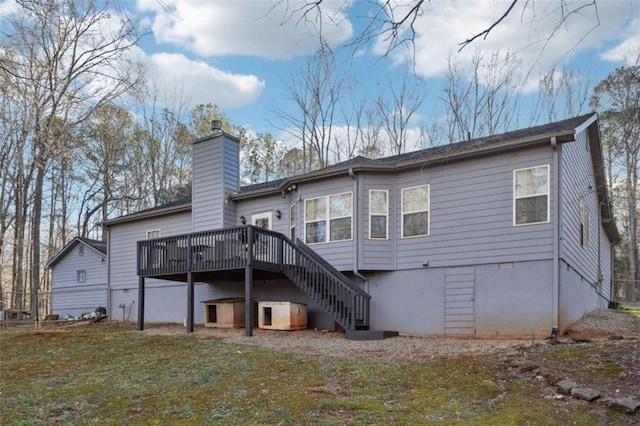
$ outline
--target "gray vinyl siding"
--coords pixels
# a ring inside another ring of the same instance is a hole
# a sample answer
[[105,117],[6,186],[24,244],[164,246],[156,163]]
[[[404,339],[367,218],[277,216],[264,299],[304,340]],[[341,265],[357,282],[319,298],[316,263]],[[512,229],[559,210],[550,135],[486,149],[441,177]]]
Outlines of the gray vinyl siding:
[[[595,285],[604,297],[609,297],[611,290],[611,262],[610,243],[598,220],[599,205],[590,153],[587,148],[587,135],[585,130],[576,135],[576,141],[562,145],[561,235],[561,258],[586,281],[584,285]],[[585,200],[589,213],[589,229],[590,241],[588,246],[581,243],[580,214],[580,199]],[[599,263],[602,276],[602,283],[598,284],[598,267]],[[600,257],[598,253],[598,238],[600,238]]]
[[[242,201],[237,204],[237,212],[236,221],[233,226],[240,226],[240,216],[244,216],[248,225],[250,223],[252,215],[263,213],[270,212],[272,216],[272,221],[271,226],[273,230],[289,236],[290,204],[289,197],[284,198],[280,195],[271,195]],[[276,210],[280,210],[281,214],[280,220],[276,216]]]
[[235,207],[232,203],[226,204],[225,199],[228,194],[237,193],[239,186],[239,173],[238,142],[229,139],[225,135],[199,141],[193,144],[193,183],[192,189],[193,231],[200,231],[218,229],[235,224]]
[[[79,255],[79,247],[82,243],[77,243],[73,249],[52,268],[52,313],[63,316],[67,314],[77,316],[84,312],[92,312],[99,306],[107,307],[107,267],[106,256],[99,253],[84,245],[84,256]],[[80,269],[86,272],[86,278],[84,283],[77,283],[77,273]]]
[[228,138],[224,138],[224,150],[223,185],[222,202],[224,213],[222,227],[230,227],[235,226],[236,220],[236,207],[234,203],[225,203],[224,200],[228,194],[233,194],[239,191],[239,172],[240,168],[239,157],[239,143]]
[[[299,207],[298,234],[300,239],[305,241],[304,208],[304,200],[324,196],[354,191],[354,180],[345,173],[345,176],[330,178],[317,182],[307,183],[298,185]],[[355,234],[356,230],[355,221],[358,219],[354,216],[352,219],[352,240],[348,241],[329,242],[325,243],[311,244],[310,247],[339,270],[348,271],[354,269],[354,254]],[[355,208],[356,197],[354,193],[352,200]]]
[[[395,223],[397,228],[394,234],[398,269],[417,268],[428,262],[430,266],[455,266],[513,261],[525,261],[550,259],[552,255],[553,223],[518,226],[513,226],[513,169],[552,164],[552,151],[549,146],[477,159],[397,175],[394,203]],[[411,238],[401,238],[401,189],[425,184],[430,184],[430,235]],[[549,198],[551,220],[555,209],[552,193]],[[550,166],[550,187],[553,188],[554,172]]]
[[[161,237],[191,233],[191,216],[189,212],[185,212],[111,226],[109,230],[110,246],[109,245],[110,254],[109,261],[111,288],[116,289],[120,288],[137,289],[138,283],[136,259],[137,253],[137,241],[146,239],[146,231],[160,228]],[[147,280],[151,282],[155,280]]]

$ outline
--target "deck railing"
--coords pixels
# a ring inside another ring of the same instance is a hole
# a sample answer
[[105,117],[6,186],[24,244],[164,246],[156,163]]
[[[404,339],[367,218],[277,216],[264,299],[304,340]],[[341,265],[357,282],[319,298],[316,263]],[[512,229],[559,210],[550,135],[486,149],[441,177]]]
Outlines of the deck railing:
[[318,304],[346,329],[352,330],[359,326],[366,328],[369,324],[369,310],[370,296],[299,240],[296,244],[282,234],[248,225],[241,227],[230,228],[138,241],[138,275],[147,277],[176,275],[188,272],[203,272],[243,268],[248,265],[264,270],[282,273]]

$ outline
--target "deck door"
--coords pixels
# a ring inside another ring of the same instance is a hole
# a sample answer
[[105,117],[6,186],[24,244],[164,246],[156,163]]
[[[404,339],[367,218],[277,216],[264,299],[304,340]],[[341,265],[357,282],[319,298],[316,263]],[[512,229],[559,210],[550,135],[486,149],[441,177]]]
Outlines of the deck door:
[[475,267],[470,267],[460,267],[446,268],[445,273],[445,335],[475,335]]
[[[265,236],[259,237],[255,240],[254,251],[254,255],[255,259],[267,261],[269,260],[269,241]],[[272,218],[272,212],[264,212],[252,215],[251,224],[262,229],[271,230]]]
[[271,230],[272,216],[272,212],[266,212],[262,213],[259,213],[252,215],[252,225],[264,229]]

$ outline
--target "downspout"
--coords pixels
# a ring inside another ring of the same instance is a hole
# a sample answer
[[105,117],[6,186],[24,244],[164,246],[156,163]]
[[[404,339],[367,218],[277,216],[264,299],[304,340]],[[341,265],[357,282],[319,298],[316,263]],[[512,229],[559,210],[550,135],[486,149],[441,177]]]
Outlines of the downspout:
[[107,251],[106,255],[107,269],[107,319],[111,319],[113,318],[111,310],[112,300],[110,280],[111,265],[110,246],[110,240],[111,238],[110,229],[105,227],[107,234]]
[[598,205],[598,219],[597,217],[598,237],[597,248],[598,252],[597,259],[598,257],[597,272],[597,279],[596,284],[598,289],[601,289],[603,278],[601,262],[601,238],[602,218],[602,214],[601,210],[604,203],[601,200]]
[[560,178],[561,180],[560,148],[554,135],[550,141],[553,152],[554,175],[553,186],[553,199],[554,213],[553,222],[555,226],[553,228],[553,256],[552,273],[553,277],[552,299],[552,307],[553,323],[550,338],[552,339],[557,338],[558,333],[559,315],[560,259],[560,237],[561,233],[560,214],[561,207],[560,204]]
[[353,188],[354,197],[353,210],[354,208],[353,216],[356,220],[354,230],[356,238],[353,239],[354,243],[353,250],[353,257],[354,257],[352,273],[364,282],[366,290],[368,291],[368,279],[359,272],[359,247],[361,234],[360,230],[361,224],[358,207],[359,203],[358,179],[352,168],[349,168],[348,173],[353,180],[354,183]]

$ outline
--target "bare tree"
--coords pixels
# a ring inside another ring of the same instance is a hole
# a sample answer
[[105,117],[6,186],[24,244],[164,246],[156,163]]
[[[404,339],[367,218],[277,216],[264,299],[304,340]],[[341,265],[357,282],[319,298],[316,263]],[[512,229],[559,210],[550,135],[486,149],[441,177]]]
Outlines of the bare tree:
[[377,107],[366,97],[359,98],[359,99],[352,97],[351,103],[345,105],[341,108],[342,116],[344,123],[341,133],[334,133],[334,140],[332,146],[332,151],[337,162],[344,161],[359,155],[369,158],[379,158],[385,154],[385,148],[382,135],[383,131],[383,121]]
[[307,58],[305,65],[293,71],[285,86],[288,100],[293,104],[293,108],[289,109],[278,107],[276,113],[283,124],[280,128],[290,134],[302,143],[302,151],[305,171],[328,166],[330,162],[330,157],[333,129],[340,102],[347,88],[346,77],[339,72],[333,54],[326,50],[321,50]]
[[[96,110],[93,116],[83,124],[81,131],[83,142],[79,152],[83,159],[79,164],[84,170],[85,184],[87,188],[80,203],[80,208],[78,214],[78,230],[81,236],[88,237],[91,230],[90,224],[109,219],[110,207],[116,202],[129,197],[128,190],[121,178],[129,167],[126,154],[131,142],[133,131],[133,119],[129,112],[112,104],[104,104]],[[97,221],[93,220],[95,213],[100,213]]]
[[517,76],[518,62],[511,56],[501,57],[499,53],[494,53],[488,58],[480,54],[474,54],[470,70],[463,70],[450,58],[448,71],[442,97],[447,109],[447,119],[449,127],[449,142],[458,140],[489,135],[508,130],[517,117],[518,91],[518,81]]
[[[416,37],[419,32],[419,19],[429,12],[428,6],[436,1],[415,0],[407,1],[387,1],[368,0],[369,12],[359,18],[363,21],[360,26],[361,30],[348,42],[349,46],[358,47],[372,40],[381,40],[385,42],[387,54],[399,48],[407,48],[414,51]],[[459,51],[479,40],[487,39],[492,31],[511,15],[520,15],[522,24],[529,25],[535,30],[540,21],[536,13],[536,8],[539,3],[534,0],[510,0],[502,4],[501,10],[491,23],[480,22],[476,29],[471,29],[472,35],[459,43]],[[590,0],[582,2],[571,2],[562,0],[557,2],[545,2],[545,19],[555,19],[553,25],[546,36],[546,45],[568,22],[572,18],[585,19],[586,11],[591,10],[595,14],[587,19],[593,19],[593,25],[585,31],[583,38],[600,25],[597,0]],[[322,25],[324,0],[307,1],[301,2],[289,0],[281,0],[277,3],[285,6],[286,14],[284,20],[311,21],[316,24],[321,42],[326,45],[322,36]],[[340,5],[332,4],[333,15],[345,14],[352,5],[352,2],[344,2]],[[523,18],[529,10],[536,18],[526,23]]]
[[[7,17],[0,49],[6,53],[0,65],[0,84],[30,107],[29,122],[21,122],[22,132],[34,171],[20,186],[32,189],[31,214],[29,220],[31,244],[31,286],[36,291],[40,283],[41,263],[41,230],[45,174],[50,163],[56,159],[65,148],[59,144],[56,136],[60,123],[71,128],[86,120],[98,106],[132,90],[140,82],[141,75],[128,53],[138,40],[136,22],[127,15],[115,13],[108,9],[108,4],[94,0],[76,1],[70,0],[54,1],[16,0],[21,10]],[[31,308],[37,306],[37,295],[33,294]],[[17,235],[18,239],[24,240],[24,235]]]
[[640,65],[618,68],[610,74],[596,86],[592,100],[592,106],[602,111],[602,133],[606,149],[612,152],[605,157],[610,159],[610,166],[613,170],[613,174],[620,174],[618,181],[612,177],[614,189],[621,186],[623,190],[621,199],[625,208],[622,213],[624,228],[627,264],[626,268],[628,272],[624,278],[618,278],[627,284],[623,287],[625,298],[632,300],[634,296],[634,284],[640,280],[640,263],[638,253],[638,215],[640,211],[640,199],[638,181],[638,171],[640,164],[640,81],[637,77],[640,73]]
[[390,98],[386,99],[382,94],[378,96],[376,103],[380,117],[382,121],[384,131],[388,137],[390,150],[394,154],[400,154],[406,152],[410,136],[410,126],[413,120],[424,101],[427,94],[424,81],[416,75],[411,73],[407,70],[398,84],[392,83],[390,89]]
[[174,90],[165,95],[168,89],[161,87],[157,81],[152,79],[139,100],[138,128],[134,137],[134,148],[128,153],[133,157],[129,160],[135,179],[131,184],[138,188],[136,196],[141,200],[135,207],[140,208],[153,207],[167,202],[168,195],[176,188],[190,186],[191,166],[191,143],[193,139],[193,132],[189,128],[190,113],[189,108],[190,98],[184,94],[181,84],[174,85]]
[[538,86],[538,90],[531,114],[530,120],[530,124],[536,124],[542,122],[548,122],[575,116],[585,112],[585,109],[588,105],[592,84],[590,78],[579,71],[575,71],[563,69],[558,72],[554,67],[540,79]]

